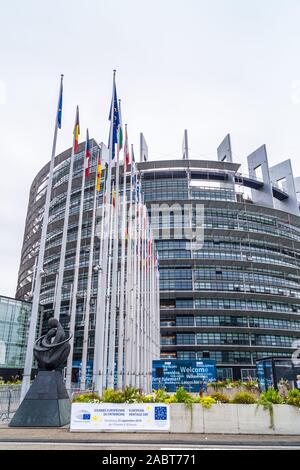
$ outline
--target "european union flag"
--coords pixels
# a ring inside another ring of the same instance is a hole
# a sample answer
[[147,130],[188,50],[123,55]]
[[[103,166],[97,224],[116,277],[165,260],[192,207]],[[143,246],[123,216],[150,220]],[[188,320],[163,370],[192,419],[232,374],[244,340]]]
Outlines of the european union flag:
[[167,420],[167,407],[165,406],[155,406],[154,409],[154,415],[155,413],[154,419],[157,420]]
[[61,84],[60,93],[58,105],[57,118],[57,124],[59,129],[61,129],[62,117],[62,113],[63,95],[63,84],[61,80]]
[[[115,146],[118,142],[118,129],[120,122],[119,108],[118,103],[116,87],[115,81],[114,80],[113,92],[112,101],[110,110],[109,119],[112,123],[112,129],[113,135],[112,142],[113,146],[112,151],[112,159],[114,159],[115,155]],[[110,137],[109,135],[109,142],[108,146],[110,146],[111,135]]]

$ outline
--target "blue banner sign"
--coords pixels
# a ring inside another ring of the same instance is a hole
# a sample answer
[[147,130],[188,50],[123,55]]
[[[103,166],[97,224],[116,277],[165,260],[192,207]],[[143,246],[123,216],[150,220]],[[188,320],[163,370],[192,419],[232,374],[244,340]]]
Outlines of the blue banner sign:
[[[81,371],[82,365],[81,361],[77,360],[73,360],[72,367],[76,371],[73,371],[73,374],[72,381],[78,385],[80,384],[81,376]],[[89,360],[88,362],[87,360],[86,375],[86,386],[87,388],[91,387],[92,383],[93,367],[93,361]]]
[[159,389],[164,389],[169,392],[175,392],[180,387],[184,387],[188,392],[199,393],[200,389],[204,389],[207,383],[216,380],[216,364],[214,360],[205,359],[201,360],[175,360],[156,360],[152,362],[152,388],[156,390]]

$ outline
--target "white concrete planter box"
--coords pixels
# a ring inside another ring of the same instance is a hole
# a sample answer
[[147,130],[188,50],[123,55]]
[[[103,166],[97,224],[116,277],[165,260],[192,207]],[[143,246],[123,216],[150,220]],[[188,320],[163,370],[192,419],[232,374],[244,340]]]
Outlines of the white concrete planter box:
[[[201,404],[193,404],[191,407],[184,404],[169,404],[170,418],[170,431],[157,430],[149,432],[192,433],[217,434],[256,434],[261,435],[265,434],[274,435],[300,435],[300,410],[294,406],[284,405],[273,405],[274,415],[274,430],[270,426],[270,414],[268,410],[264,410],[262,406],[252,405],[226,404],[214,404],[210,409],[203,408]],[[120,432],[120,429],[105,431],[96,431],[99,432]],[[82,407],[81,404],[73,403],[72,408]],[[86,428],[84,432],[95,431]],[[137,432],[139,431],[127,431],[125,432]]]
[[172,404],[170,408],[170,415],[171,421],[170,432],[175,433],[194,433],[217,434],[269,434],[273,435],[280,434],[295,435],[300,434],[300,410],[295,407],[287,405],[273,405],[274,415],[274,430],[270,426],[270,413],[261,406],[253,405],[225,404],[216,404],[208,409],[204,408],[199,404],[193,404],[191,408],[183,404]]

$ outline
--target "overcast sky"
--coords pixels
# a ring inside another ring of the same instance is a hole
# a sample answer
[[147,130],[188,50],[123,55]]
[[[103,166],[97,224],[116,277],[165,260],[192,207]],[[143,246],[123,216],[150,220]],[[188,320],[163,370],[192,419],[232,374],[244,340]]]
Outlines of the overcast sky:
[[251,151],[265,142],[271,165],[287,158],[292,158],[295,175],[300,174],[300,0],[93,0],[11,0],[2,2],[0,16],[0,146],[1,167],[0,192],[0,294],[14,296],[30,185],[37,172],[50,158],[60,73],[65,73],[63,122],[58,141],[58,153],[71,145],[75,105],[80,105],[82,138],[87,125],[91,135],[100,141],[108,138],[108,114],[111,96],[112,69],[117,68],[117,89],[122,102],[123,122],[127,122],[130,141],[135,144],[136,154],[139,132],[144,131],[150,153],[150,159],[180,158],[183,129],[188,128],[191,158],[216,159],[216,148],[226,133],[231,132],[234,160],[242,162]]

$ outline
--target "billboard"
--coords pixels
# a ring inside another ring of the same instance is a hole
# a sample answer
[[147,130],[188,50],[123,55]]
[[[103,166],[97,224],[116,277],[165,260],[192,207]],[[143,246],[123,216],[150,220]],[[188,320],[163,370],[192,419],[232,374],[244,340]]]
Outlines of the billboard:
[[216,380],[216,364],[214,360],[207,359],[199,360],[175,360],[156,360],[152,362],[152,388],[156,390],[159,389],[164,389],[169,392],[175,392],[180,387],[184,387],[188,392],[198,393],[201,386],[210,382]]
[[170,414],[169,405],[158,403],[137,403],[133,404],[119,403],[72,403],[70,430],[73,431],[168,431],[170,428]]

